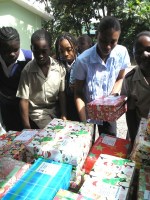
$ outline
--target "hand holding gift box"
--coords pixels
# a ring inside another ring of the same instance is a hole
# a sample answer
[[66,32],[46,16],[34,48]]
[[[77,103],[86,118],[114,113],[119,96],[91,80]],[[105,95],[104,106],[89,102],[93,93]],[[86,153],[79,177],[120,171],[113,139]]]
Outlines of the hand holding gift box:
[[93,101],[87,104],[87,106],[88,118],[93,120],[114,121],[115,121],[125,113],[126,111],[125,105],[126,101],[126,96],[115,96],[111,95],[109,96],[104,96]]

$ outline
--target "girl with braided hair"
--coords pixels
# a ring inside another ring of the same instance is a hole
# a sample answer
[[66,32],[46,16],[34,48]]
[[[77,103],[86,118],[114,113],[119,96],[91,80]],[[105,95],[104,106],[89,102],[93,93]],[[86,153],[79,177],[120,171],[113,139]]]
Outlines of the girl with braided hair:
[[26,50],[20,49],[20,39],[18,31],[15,28],[11,27],[4,27],[0,28],[0,105],[1,109],[2,119],[7,131],[10,130],[22,130],[23,127],[21,121],[19,107],[19,98],[16,97],[16,93],[18,86],[21,72],[24,67],[32,58],[32,53],[30,50]]
[[78,55],[77,46],[77,41],[75,38],[72,34],[65,32],[67,33],[63,33],[57,37],[55,44],[56,56],[56,58],[59,62],[63,63],[66,69],[66,78],[65,76],[66,82],[66,87],[65,91],[66,91],[67,110],[67,119],[70,120],[75,121],[79,121],[79,117],[77,112],[74,100],[74,88],[75,80],[73,76],[73,70],[76,59]]

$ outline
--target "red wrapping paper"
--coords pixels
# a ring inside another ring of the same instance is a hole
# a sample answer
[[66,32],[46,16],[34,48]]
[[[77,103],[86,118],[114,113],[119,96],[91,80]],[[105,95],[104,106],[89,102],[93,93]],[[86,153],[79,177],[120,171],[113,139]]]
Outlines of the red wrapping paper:
[[117,96],[109,95],[111,96],[102,97],[91,102],[87,104],[87,106],[88,118],[94,120],[112,121],[115,121],[120,117],[126,112],[125,101],[126,97],[122,95],[123,96]]
[[130,145],[130,141],[128,140],[123,139],[112,136],[106,134],[102,134],[96,141],[92,147],[87,157],[83,166],[83,171],[84,169],[85,173],[89,173],[93,167],[96,161],[99,157],[102,154],[106,154],[119,157],[122,158],[127,158],[128,152]]

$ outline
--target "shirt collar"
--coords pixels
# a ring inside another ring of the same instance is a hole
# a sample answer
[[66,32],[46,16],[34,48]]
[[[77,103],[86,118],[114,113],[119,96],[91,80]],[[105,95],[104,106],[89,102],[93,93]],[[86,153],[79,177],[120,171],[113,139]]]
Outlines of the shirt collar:
[[[91,63],[95,63],[100,62],[104,64],[102,59],[100,57],[97,52],[97,44],[96,44],[92,47],[90,47],[94,49],[93,53],[94,54],[90,55],[90,61]],[[116,52],[115,54],[116,50],[117,44],[115,48],[114,46],[114,48],[109,55],[108,60],[110,58],[114,58],[116,56]]]
[[25,61],[26,60],[22,50],[20,49],[19,55],[16,61],[8,66],[6,66],[6,64],[2,57],[1,56],[0,54],[0,62],[4,72],[7,77],[9,77],[11,73],[11,71],[15,63],[17,63],[19,61]]
[[[31,72],[38,72],[39,70],[39,66],[37,64],[35,59],[33,59],[32,63],[33,61],[33,64],[31,70]],[[50,67],[52,69],[55,64],[55,62],[53,58],[49,57],[50,61],[49,69]]]

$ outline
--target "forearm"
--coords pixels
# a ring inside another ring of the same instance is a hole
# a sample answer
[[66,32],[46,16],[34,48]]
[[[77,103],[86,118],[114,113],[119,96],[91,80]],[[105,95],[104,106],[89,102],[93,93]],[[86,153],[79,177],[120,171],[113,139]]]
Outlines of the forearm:
[[122,85],[123,79],[123,78],[116,81],[111,93],[112,94],[116,93],[120,93]]
[[20,102],[20,110],[22,121],[24,128],[29,129],[31,128],[29,120],[29,101],[25,99],[21,99]]
[[65,120],[67,115],[66,106],[66,99],[65,92],[60,92],[59,95],[59,102],[61,115],[61,119]]
[[82,99],[83,98],[77,97],[75,97],[75,102],[79,116],[81,121],[84,122],[87,120],[86,117],[85,103],[84,102]]

